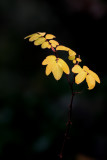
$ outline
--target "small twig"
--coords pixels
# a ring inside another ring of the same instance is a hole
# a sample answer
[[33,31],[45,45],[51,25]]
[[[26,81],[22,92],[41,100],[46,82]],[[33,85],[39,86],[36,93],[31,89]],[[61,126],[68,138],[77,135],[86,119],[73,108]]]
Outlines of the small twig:
[[[67,80],[70,87],[72,93],[71,100],[69,107],[68,120],[68,122],[66,124],[66,129],[64,138],[61,149],[59,156],[60,159],[64,158],[63,157],[63,152],[65,145],[67,138],[68,140],[68,135],[70,130],[70,126],[72,126],[72,106],[74,97],[77,92],[74,92],[73,87],[73,86],[75,82],[75,75],[74,73],[73,80],[72,82],[71,82],[68,75],[66,73]],[[57,58],[58,58],[58,55],[56,51],[52,46],[50,42],[47,40],[51,46],[51,48]],[[80,62],[76,63],[79,64],[79,63]],[[79,57],[80,59],[80,54]]]
[[[67,77],[68,82],[72,92],[71,102],[69,106],[69,110],[68,121],[66,125],[67,127],[65,133],[65,135],[61,150],[59,156],[60,159],[64,158],[63,157],[63,152],[66,141],[68,137],[68,132],[69,134],[70,127],[72,124],[72,109],[73,101],[75,94],[80,93],[78,92],[74,92],[73,86],[75,82],[75,75],[74,73],[73,80],[72,82],[71,82],[68,76],[69,75],[66,75]],[[80,55],[77,57],[80,58]],[[79,62],[76,63],[79,64]]]
[[72,82],[72,84],[68,77],[67,75],[67,79],[70,86],[72,93],[71,101],[69,107],[68,120],[67,124],[65,125],[67,126],[66,129],[64,138],[63,142],[59,156],[60,159],[64,158],[63,157],[63,152],[67,138],[68,138],[68,134],[70,130],[70,126],[72,126],[72,106],[75,93],[73,90],[73,87],[75,76],[74,74],[74,78]]

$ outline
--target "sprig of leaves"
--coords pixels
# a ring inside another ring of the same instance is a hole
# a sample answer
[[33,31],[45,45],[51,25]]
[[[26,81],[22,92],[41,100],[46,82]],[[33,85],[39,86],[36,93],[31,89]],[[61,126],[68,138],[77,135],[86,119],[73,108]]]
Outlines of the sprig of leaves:
[[68,59],[73,62],[71,63],[74,64],[73,68],[71,70],[74,74],[78,74],[75,77],[75,83],[78,84],[82,83],[85,80],[85,78],[88,85],[88,89],[90,90],[94,88],[96,83],[96,82],[100,83],[100,79],[96,73],[90,70],[87,66],[83,66],[83,68],[80,68],[82,67],[78,64],[82,61],[80,58],[80,56],[78,57],[77,53],[71,49],[65,46],[61,45],[55,40],[52,39],[57,38],[54,35],[50,34],[46,34],[46,32],[39,32],[32,34],[24,38],[27,39],[28,37],[29,41],[30,42],[34,42],[34,45],[38,46],[41,45],[41,48],[44,49],[52,49],[55,55],[53,55],[47,56],[45,60],[43,60],[42,65],[46,65],[46,72],[45,72],[47,76],[52,72],[55,79],[58,80],[62,77],[63,72],[68,75],[70,74],[70,70],[69,67],[65,61],[58,56],[57,51],[66,51],[68,54]]

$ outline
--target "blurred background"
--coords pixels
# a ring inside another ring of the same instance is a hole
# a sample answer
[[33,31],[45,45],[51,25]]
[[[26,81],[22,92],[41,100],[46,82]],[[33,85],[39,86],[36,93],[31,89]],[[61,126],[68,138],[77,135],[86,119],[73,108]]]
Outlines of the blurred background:
[[[40,64],[47,55],[52,54],[52,50],[42,50],[40,46],[37,47],[25,40],[24,37],[35,32],[46,32],[55,35],[58,42],[63,45],[69,47],[81,55],[83,62],[82,64],[87,66],[98,74],[101,80],[101,85],[97,84],[95,88],[91,91],[87,91],[87,85],[85,82],[78,86],[75,86],[76,90],[82,91],[82,94],[76,95],[73,104],[73,123],[71,133],[71,139],[67,140],[64,150],[63,159],[70,160],[103,160],[107,159],[107,133],[106,129],[107,125],[107,77],[106,66],[107,62],[106,58],[107,50],[107,0],[56,0],[52,1],[48,0],[1,0],[0,3],[0,78],[0,159],[16,159],[23,158],[24,160],[33,159],[41,160],[45,159],[57,160],[61,148],[67,121],[68,112],[71,96],[71,92],[65,76],[65,74],[57,83],[51,74],[48,78],[45,75],[45,67]],[[60,57],[64,57],[67,63],[67,55],[63,53],[59,53]]]

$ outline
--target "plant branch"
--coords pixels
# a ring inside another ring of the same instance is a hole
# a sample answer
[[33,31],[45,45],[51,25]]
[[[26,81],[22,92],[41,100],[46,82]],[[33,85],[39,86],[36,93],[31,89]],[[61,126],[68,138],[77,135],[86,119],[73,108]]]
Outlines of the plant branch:
[[66,126],[67,126],[66,129],[64,138],[63,142],[59,156],[60,159],[64,158],[63,157],[63,152],[65,145],[67,139],[68,139],[70,128],[72,125],[72,107],[75,94],[74,89],[73,91],[73,87],[75,76],[74,74],[74,78],[72,82],[70,80],[67,74],[67,79],[72,92],[71,101],[69,107],[68,120]]
[[[71,82],[68,76],[69,75],[65,75],[67,76],[68,83],[72,92],[71,101],[69,107],[68,120],[67,124],[65,125],[67,126],[66,129],[64,138],[63,142],[59,156],[60,159],[64,158],[63,157],[63,152],[65,145],[67,139],[69,135],[70,128],[72,125],[72,107],[75,94],[80,93],[78,92],[74,92],[73,86],[75,82],[75,73],[73,76],[73,81]],[[77,66],[79,63],[80,62],[77,62]],[[80,55],[77,57],[80,58]]]
[[[63,152],[65,145],[67,139],[69,134],[70,128],[72,125],[72,108],[74,97],[76,93],[76,91],[75,93],[73,87],[75,80],[75,73],[73,76],[73,81],[71,82],[68,75],[66,73],[67,80],[70,87],[72,93],[71,100],[69,107],[68,118],[68,120],[66,124],[66,129],[65,133],[64,138],[61,149],[59,156],[60,159],[64,158],[63,157]],[[58,54],[57,54],[55,49],[53,48],[51,44],[50,43],[51,47],[51,48],[57,58],[58,58]],[[80,56],[79,57],[80,59]]]

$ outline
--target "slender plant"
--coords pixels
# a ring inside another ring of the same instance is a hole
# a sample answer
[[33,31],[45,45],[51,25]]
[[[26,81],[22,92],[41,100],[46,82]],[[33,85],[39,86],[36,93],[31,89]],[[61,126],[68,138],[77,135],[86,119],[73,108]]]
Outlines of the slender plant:
[[[61,79],[63,72],[66,74],[66,77],[70,87],[72,93],[71,100],[69,107],[68,121],[66,125],[66,128],[64,140],[62,144],[62,147],[59,155],[59,159],[63,157],[63,152],[66,141],[67,140],[70,128],[71,125],[72,127],[72,107],[73,101],[75,94],[80,93],[75,91],[74,90],[74,83],[78,84],[77,85],[81,83],[86,79],[87,85],[88,85],[88,89],[91,90],[95,87],[96,83],[96,82],[100,83],[100,79],[96,73],[91,70],[86,66],[81,67],[79,64],[82,61],[79,54],[78,56],[77,53],[71,49],[65,46],[61,45],[55,40],[52,39],[56,38],[55,36],[51,34],[47,34],[44,32],[38,32],[25,37],[25,39],[29,38],[29,42],[34,42],[34,45],[39,46],[37,45],[41,45],[42,50],[47,48],[52,50],[53,51],[53,55],[50,55],[45,58],[42,63],[42,65],[46,65],[46,68],[45,73],[47,76],[51,74],[51,71],[54,77],[57,81]],[[59,58],[58,51],[66,51],[68,54],[68,58],[71,62],[72,61],[73,66],[71,69],[68,65],[63,59]],[[69,79],[71,72],[73,73],[72,80],[72,81]]]

